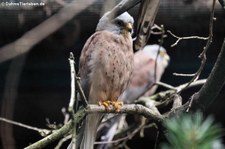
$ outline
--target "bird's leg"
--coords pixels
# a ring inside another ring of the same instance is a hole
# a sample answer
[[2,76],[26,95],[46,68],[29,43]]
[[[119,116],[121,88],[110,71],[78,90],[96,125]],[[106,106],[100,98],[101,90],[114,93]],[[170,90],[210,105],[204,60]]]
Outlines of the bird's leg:
[[102,105],[104,106],[106,111],[109,111],[109,108],[111,101],[107,100],[105,101],[99,101],[98,104],[99,106]]
[[111,101],[111,105],[115,108],[116,112],[120,112],[120,106],[124,105],[123,104],[123,102],[121,101]]

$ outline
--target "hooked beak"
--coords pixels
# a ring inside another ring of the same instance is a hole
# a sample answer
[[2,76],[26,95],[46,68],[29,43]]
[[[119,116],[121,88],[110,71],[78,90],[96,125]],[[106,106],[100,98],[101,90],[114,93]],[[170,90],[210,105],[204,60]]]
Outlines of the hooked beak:
[[159,53],[161,57],[162,57],[167,61],[169,62],[170,60],[170,58],[166,52],[161,52]]
[[132,34],[132,33],[133,29],[132,31],[133,26],[132,23],[126,23],[125,27],[125,31],[126,30]]
[[164,56],[167,61],[169,62],[170,60],[170,56],[169,58],[168,54],[165,54]]

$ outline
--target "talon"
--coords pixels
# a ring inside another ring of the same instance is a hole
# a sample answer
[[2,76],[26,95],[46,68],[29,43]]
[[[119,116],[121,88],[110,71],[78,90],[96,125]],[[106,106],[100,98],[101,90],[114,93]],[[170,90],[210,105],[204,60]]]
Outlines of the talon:
[[106,101],[100,101],[98,102],[99,106],[103,105],[104,106],[106,111],[109,111],[109,107],[111,102],[108,100]]
[[116,112],[120,112],[120,106],[124,105],[123,104],[123,102],[119,101],[118,102],[114,101],[111,102],[111,103],[114,107],[116,111]]

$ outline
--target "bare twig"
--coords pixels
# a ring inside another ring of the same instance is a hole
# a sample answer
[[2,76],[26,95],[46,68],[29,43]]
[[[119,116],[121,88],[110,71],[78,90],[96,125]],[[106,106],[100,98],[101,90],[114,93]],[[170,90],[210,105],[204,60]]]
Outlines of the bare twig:
[[178,86],[179,87],[175,87],[178,93],[179,92],[182,90],[189,89],[187,88],[195,87],[201,85],[203,85],[206,81],[208,79],[200,79],[202,80],[197,80],[189,85],[190,86],[186,87],[188,84],[188,83],[183,84]]
[[194,39],[207,40],[209,39],[209,37],[205,37],[195,36],[181,37],[178,36],[173,33],[169,30],[167,30],[168,33],[174,37],[177,38],[176,42],[170,46],[173,47],[177,45],[179,41],[184,40]]
[[[73,128],[73,123],[71,119],[69,122],[64,125],[59,129],[54,131],[53,133],[46,137],[24,148],[27,149],[37,149],[37,148],[39,149],[44,148],[51,143],[63,137]],[[74,116],[74,120],[76,121],[76,123],[82,122],[80,121],[84,118],[85,114],[85,110],[84,109],[80,109]]]
[[140,132],[140,136],[143,137],[144,137],[144,131],[146,128],[153,127],[153,126],[157,128],[158,129],[157,125],[154,123],[152,123],[148,125],[146,125],[146,121],[147,119],[143,117],[141,117],[141,122],[137,124],[134,125],[137,127],[132,126],[128,128],[125,129],[127,130],[124,130],[115,134],[114,136],[120,136],[122,134],[126,134],[125,137],[120,137],[114,140],[108,141],[96,141],[95,144],[114,144],[118,143],[122,141],[124,141],[123,144],[125,144],[125,142],[133,138],[136,134]]
[[[194,82],[190,85],[187,87],[186,87],[188,83],[183,84],[176,87],[171,87],[171,89],[169,90],[163,91],[155,94],[149,97],[149,99],[153,100],[154,101],[158,101],[165,98],[170,95],[180,91],[180,90],[184,90],[194,87],[202,85],[206,82],[206,79],[200,79],[202,80],[198,80]],[[164,86],[164,82],[163,85],[161,86]],[[161,83],[158,84],[161,85]],[[169,86],[168,88],[170,88]]]
[[76,122],[73,116],[75,114],[74,109],[74,105],[76,101],[77,100],[75,96],[76,92],[76,86],[75,84],[76,76],[74,57],[72,52],[70,52],[69,62],[70,64],[71,81],[71,94],[68,110],[72,116],[73,124],[74,125],[72,131],[72,149],[76,149],[76,126],[77,128]]
[[41,136],[45,136],[50,134],[52,131],[47,129],[43,129],[35,127],[20,123],[21,122],[17,122],[10,120],[9,120],[5,118],[0,117],[0,121],[1,121],[11,124],[21,127],[32,130],[37,131]]
[[[156,24],[154,24],[151,29],[151,34],[156,35],[161,35],[162,33],[162,28]],[[165,34],[165,29],[164,32]],[[158,31],[155,31],[156,30]],[[164,36],[165,36],[165,35],[164,34]]]
[[208,106],[217,96],[221,90],[225,83],[225,46],[225,38],[222,47],[220,53],[218,56],[217,61],[216,61],[212,70],[206,82],[200,90],[200,91],[195,94],[191,97],[191,101],[196,101],[201,104],[201,107],[203,108],[202,106]]
[[[206,53],[210,46],[212,42],[213,32],[213,24],[214,18],[215,4],[215,0],[213,0],[212,9],[210,17],[209,26],[209,36],[207,37],[207,41],[206,45],[203,49],[203,50],[199,56],[200,59],[201,57],[201,64],[199,68],[196,73],[190,75],[188,74],[178,74],[181,76],[193,76],[192,78],[186,86],[180,90],[179,90],[175,93],[179,94],[182,90],[186,88],[192,83],[196,81],[199,77],[205,65],[206,61]],[[189,107],[191,107],[191,103],[192,103],[191,101]],[[172,34],[175,36],[177,35]],[[177,38],[180,39],[180,37]],[[189,108],[188,109],[189,111]]]
[[[143,129],[144,129],[145,125],[145,122],[141,123],[139,124],[141,125],[137,125],[138,127],[134,129],[130,132],[126,131],[120,132],[124,134],[124,133],[128,134],[124,137],[121,137],[117,139],[109,141],[96,141],[95,144],[107,144],[118,143],[122,141],[125,141],[131,139],[139,132]],[[146,118],[143,119],[146,120]]]
[[[213,23],[214,19],[215,5],[215,1],[217,0],[213,0],[211,13],[210,17],[209,26],[209,35],[206,45],[203,50],[199,56],[199,58],[203,59],[201,60],[201,64],[197,72],[196,73],[196,74],[188,84],[186,87],[187,87],[193,82],[197,80],[201,73],[205,65],[206,59],[206,53],[210,46],[212,42],[213,34]],[[192,102],[193,98],[192,97],[188,107],[187,112],[188,112],[191,106],[193,101]]]
[[81,86],[80,82],[80,78],[78,77],[77,76],[75,81],[77,89],[82,100],[85,104],[86,107],[88,104],[86,97]]
[[69,135],[65,137],[60,140],[57,145],[54,149],[60,149],[63,143],[67,141],[72,138],[72,135]]
[[70,116],[65,107],[64,106],[61,110],[61,111],[64,116],[64,120],[63,124],[66,124],[68,121],[70,117]]
[[71,81],[71,93],[70,100],[68,108],[68,111],[72,113],[73,115],[74,113],[74,104],[76,99],[75,96],[76,89],[75,82],[76,73],[74,63],[75,65],[73,53],[71,52],[70,51],[70,56],[68,60],[69,60],[70,65]]
[[191,77],[195,76],[195,72],[194,74],[189,74],[177,73],[173,73],[174,76],[178,76],[187,77]]
[[168,89],[175,90],[177,89],[173,86],[162,82],[156,82],[155,85],[161,86]]
[[190,88],[202,85],[206,82],[206,79],[201,79],[203,80],[198,80],[194,82],[190,85],[187,87],[186,87],[188,83],[183,84],[176,87],[174,87],[174,89],[163,91],[153,95],[149,97],[146,97],[142,99],[142,102],[148,102],[148,100],[150,100],[155,101],[155,105],[158,107],[165,105],[166,105],[172,101],[172,98],[169,98],[174,94],[175,94],[181,90],[183,91]]

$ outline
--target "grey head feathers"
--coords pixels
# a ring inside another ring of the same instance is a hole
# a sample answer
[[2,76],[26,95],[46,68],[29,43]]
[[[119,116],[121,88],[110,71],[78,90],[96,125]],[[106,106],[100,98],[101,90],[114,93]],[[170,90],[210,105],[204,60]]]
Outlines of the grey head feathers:
[[101,31],[105,30],[119,34],[120,32],[121,34],[121,30],[125,27],[124,25],[129,23],[133,24],[134,23],[134,19],[133,18],[129,13],[125,12],[114,19],[110,19],[108,14],[111,12],[106,12],[99,21],[99,23],[97,25],[96,31]]
[[159,54],[157,59],[157,63],[161,63],[165,66],[163,67],[167,67],[168,64],[170,60],[170,58],[167,53],[165,48],[161,47],[163,46],[160,47],[159,45],[155,44],[151,45],[146,45],[143,50],[146,54],[147,56],[148,54],[149,58],[154,59],[156,59],[158,52],[159,49]]

